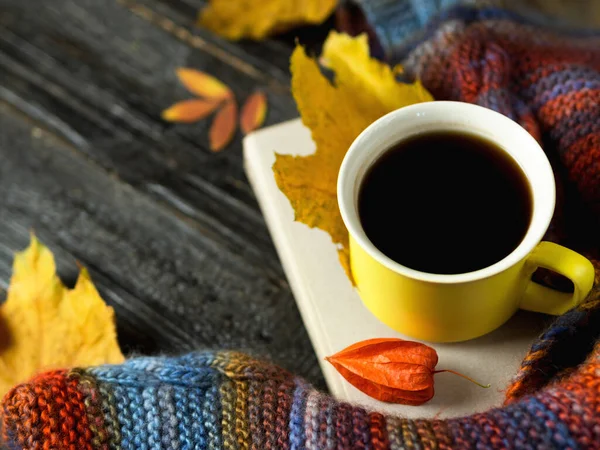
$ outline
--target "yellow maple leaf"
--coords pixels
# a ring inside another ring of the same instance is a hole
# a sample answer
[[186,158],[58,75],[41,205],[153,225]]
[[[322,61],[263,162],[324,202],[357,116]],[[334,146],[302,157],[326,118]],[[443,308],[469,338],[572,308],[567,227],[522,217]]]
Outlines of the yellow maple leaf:
[[53,254],[32,235],[30,246],[26,250],[15,255],[12,277],[6,301],[0,308],[0,396],[4,395],[11,387],[30,378],[39,372],[50,369],[123,362],[124,358],[117,343],[113,309],[105,305],[93,284],[86,269],[81,269],[75,288],[71,290],[65,287],[57,276]]
[[208,6],[200,12],[199,24],[220,35],[233,40],[244,38],[263,39],[271,34],[285,31],[296,26],[304,24],[320,24],[334,11],[338,0],[211,0]]
[[370,57],[366,35],[353,38],[347,35],[331,32],[324,46],[323,59],[328,67],[335,72],[335,85],[331,84],[323,74],[315,61],[307,56],[303,47],[297,46],[291,58],[292,91],[304,124],[310,129],[317,149],[314,154],[302,157],[277,154],[273,169],[277,185],[290,201],[295,213],[295,219],[311,227],[317,227],[330,234],[334,243],[338,245],[340,260],[350,279],[348,252],[348,234],[340,215],[337,202],[336,187],[339,169],[346,152],[356,137],[370,124],[387,113],[404,106],[433,99],[419,81],[409,84],[397,82],[392,68]]

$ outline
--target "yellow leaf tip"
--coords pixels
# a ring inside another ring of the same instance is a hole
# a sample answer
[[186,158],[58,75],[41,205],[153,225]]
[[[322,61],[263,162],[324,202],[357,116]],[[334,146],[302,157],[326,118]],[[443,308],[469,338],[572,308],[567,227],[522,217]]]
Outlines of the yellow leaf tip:
[[45,248],[44,244],[42,244],[35,234],[32,229],[30,232],[30,239],[29,243],[27,247],[19,251],[15,252],[15,261],[18,259],[22,259],[26,257],[26,255],[32,255],[36,259],[38,258]]
[[175,115],[171,108],[169,108],[162,111],[161,116],[162,119],[166,121],[171,122],[175,120]]
[[29,236],[30,235],[29,247],[33,248],[35,247],[39,247],[43,245],[39,240],[37,236],[33,230],[30,230]]
[[91,277],[89,273],[89,271],[86,267],[81,265],[81,263],[78,263],[78,265],[80,269],[79,277],[82,278],[87,279],[91,279]]
[[177,75],[177,76],[181,77],[196,71],[197,70],[185,67],[177,67],[175,71]]

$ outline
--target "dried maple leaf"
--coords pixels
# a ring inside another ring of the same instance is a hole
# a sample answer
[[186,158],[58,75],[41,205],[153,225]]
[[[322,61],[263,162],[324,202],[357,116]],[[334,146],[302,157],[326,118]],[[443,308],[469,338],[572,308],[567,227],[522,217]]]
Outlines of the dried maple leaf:
[[179,68],[176,73],[178,77],[187,90],[196,95],[209,99],[222,101],[233,97],[233,93],[229,87],[214,77],[198,70],[186,68]]
[[243,134],[247,134],[261,126],[266,118],[267,108],[267,100],[265,94],[262,92],[256,92],[249,97],[243,107],[240,117],[240,123]]
[[336,195],[337,174],[346,152],[356,137],[370,124],[387,113],[406,105],[433,99],[418,81],[413,84],[398,83],[390,67],[370,57],[366,34],[355,38],[332,32],[325,43],[323,58],[335,73],[335,85],[331,84],[321,72],[316,62],[308,57],[301,45],[296,48],[291,58],[292,91],[304,124],[310,129],[317,149],[314,154],[304,157],[277,155],[273,169],[278,186],[290,201],[295,212],[295,219],[311,227],[317,227],[329,233],[334,243],[339,246],[340,262],[351,280],[348,253],[348,234],[339,213]]
[[366,340],[355,344],[330,357],[326,358],[346,380],[358,389],[370,396],[381,401],[411,405],[420,405],[431,399],[434,394],[434,374],[448,372],[458,375],[482,387],[488,388],[490,385],[482,385],[459,373],[449,370],[435,370],[438,360],[438,355],[434,349],[421,343],[392,338]]
[[200,12],[199,24],[216,33],[229,39],[236,40],[243,38],[262,39],[271,34],[285,31],[293,27],[304,24],[319,24],[329,17],[337,5],[337,0],[304,0],[300,1],[288,0],[211,0],[208,6]]
[[117,343],[113,310],[102,301],[86,270],[82,268],[74,290],[67,289],[57,277],[52,253],[32,235],[30,246],[23,252],[16,254],[13,266],[13,272],[6,302],[0,308],[0,392],[2,396],[13,386],[28,379],[37,373],[49,369],[123,362],[124,358]]
[[213,152],[217,152],[223,149],[232,139],[235,133],[237,122],[237,105],[235,100],[229,100],[216,115],[209,132],[210,147]]
[[197,99],[193,99],[177,103],[162,112],[162,117],[165,121],[187,123],[192,123],[207,117],[217,109],[219,105],[219,102]]

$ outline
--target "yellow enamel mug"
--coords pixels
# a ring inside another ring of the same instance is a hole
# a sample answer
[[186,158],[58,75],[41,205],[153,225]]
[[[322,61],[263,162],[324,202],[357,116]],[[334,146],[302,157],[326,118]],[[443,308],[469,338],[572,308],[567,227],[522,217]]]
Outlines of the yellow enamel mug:
[[[558,315],[579,304],[591,290],[594,278],[594,268],[587,259],[573,251],[553,243],[541,241],[550,223],[555,205],[555,182],[549,161],[535,139],[514,121],[489,109],[466,103],[438,101],[416,104],[395,111],[374,122],[354,141],[343,160],[338,179],[338,201],[342,217],[349,232],[351,269],[362,301],[377,318],[400,333],[422,340],[437,342],[454,342],[478,337],[499,327],[519,309]],[[453,275],[441,275],[417,271],[404,266],[387,257],[372,244],[361,227],[357,206],[360,185],[370,166],[393,145],[413,135],[435,131],[455,131],[475,134],[494,142],[518,163],[530,184],[533,200],[533,212],[529,228],[519,246],[503,259],[488,267],[472,272]],[[574,283],[574,293],[559,292],[531,281],[532,274],[540,266],[566,276]]]

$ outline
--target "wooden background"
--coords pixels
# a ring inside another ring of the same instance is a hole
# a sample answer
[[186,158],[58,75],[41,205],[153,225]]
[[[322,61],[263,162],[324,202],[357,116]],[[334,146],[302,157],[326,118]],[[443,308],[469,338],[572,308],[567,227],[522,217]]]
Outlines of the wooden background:
[[183,65],[212,73],[233,88],[240,103],[257,88],[266,91],[269,101],[268,125],[298,116],[289,91],[288,62],[292,47],[285,40],[238,44],[227,42],[193,25],[201,0],[0,0],[0,283],[5,290],[9,284],[13,253],[27,246],[31,229],[56,255],[61,277],[72,286],[77,272],[75,260],[89,268],[103,298],[116,310],[120,343],[127,353],[174,353],[209,347],[239,348],[269,358],[323,387],[320,371],[261,214],[243,171],[241,135],[224,151],[215,155],[208,150],[208,120],[192,125],[171,125],[159,119],[162,109],[189,96],[176,79],[175,69]]

